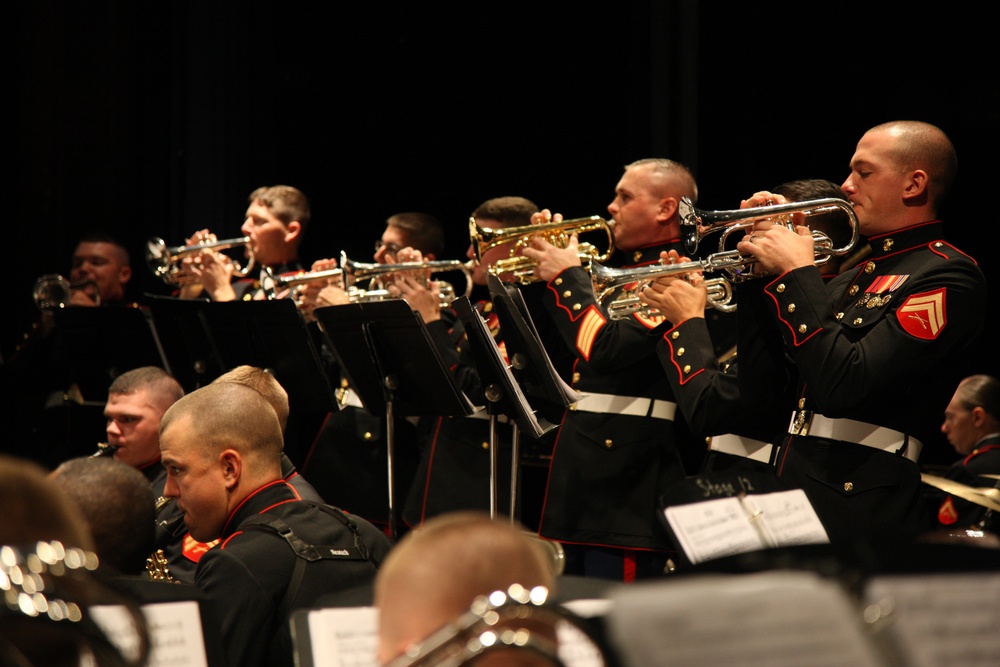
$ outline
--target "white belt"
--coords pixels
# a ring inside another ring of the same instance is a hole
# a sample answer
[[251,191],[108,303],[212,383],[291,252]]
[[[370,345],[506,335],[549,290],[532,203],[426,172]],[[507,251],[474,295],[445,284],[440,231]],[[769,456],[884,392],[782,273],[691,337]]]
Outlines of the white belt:
[[669,401],[647,398],[590,393],[585,396],[575,403],[569,406],[569,410],[606,414],[621,414],[635,416],[648,417],[670,421],[674,420],[677,404]]
[[792,414],[789,430],[790,435],[810,436],[825,438],[858,444],[898,455],[905,446],[903,454],[907,459],[917,463],[923,445],[918,439],[901,432],[867,423],[843,418],[829,418],[817,413],[806,411],[797,411]]
[[772,444],[750,438],[732,434],[724,434],[717,436],[713,436],[710,440],[709,448],[710,450],[743,457],[769,464],[773,448]]

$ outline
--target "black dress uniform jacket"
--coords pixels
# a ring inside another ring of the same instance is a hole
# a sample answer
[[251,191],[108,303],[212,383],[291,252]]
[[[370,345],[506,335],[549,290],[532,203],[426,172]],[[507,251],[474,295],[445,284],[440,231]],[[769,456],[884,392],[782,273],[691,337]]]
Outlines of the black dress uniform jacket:
[[[373,582],[376,570],[391,546],[384,533],[359,517],[349,517],[349,522],[342,521],[312,503],[302,500],[287,482],[279,480],[261,487],[247,498],[228,519],[222,534],[222,542],[202,556],[196,572],[196,583],[221,609],[223,642],[231,665],[293,665],[288,613],[296,608],[307,607],[322,595]],[[324,559],[310,562],[297,555],[292,543],[313,547]],[[284,537],[264,523],[276,521],[290,537]],[[300,559],[304,564],[304,570],[295,570]]]
[[[635,316],[612,321],[594,295],[589,272],[575,266],[560,273],[548,283],[541,299],[562,342],[576,357],[572,385],[578,392],[646,399],[642,415],[567,410],[555,441],[539,531],[544,537],[572,543],[652,550],[668,550],[673,548],[658,516],[659,498],[670,485],[684,477],[683,463],[677,450],[672,420],[648,416],[653,409],[661,410],[667,402],[674,407],[671,389],[655,351],[658,336],[652,331],[663,319]],[[658,262],[663,245],[627,253],[617,252],[607,261],[610,266],[636,266]],[[547,346],[560,344],[547,342],[546,329],[540,323],[539,332]]]
[[[750,281],[738,290],[740,370],[741,394],[774,391],[787,378],[798,381],[798,408],[830,418],[845,418],[901,432],[904,444],[896,454],[842,440],[802,435],[789,436],[777,463],[779,476],[785,484],[804,488],[833,541],[909,537],[928,528],[920,490],[919,466],[905,457],[913,437],[926,441],[927,435],[914,429],[924,415],[939,413],[935,388],[982,325],[986,280],[973,260],[944,241],[940,221],[932,221],[870,238],[871,254],[868,259],[825,284],[816,267],[804,267],[781,275],[760,287],[761,281]],[[786,352],[794,361],[794,369],[784,364]]]
[[[971,453],[948,468],[945,474],[945,478],[973,487],[1000,487],[1000,480],[982,475],[1000,475],[1000,435],[993,435],[980,441]],[[1000,525],[1000,520],[994,520],[991,515],[987,517],[987,508],[959,497],[948,494],[934,507],[934,520],[939,527],[953,526],[958,529],[967,529],[979,525],[986,518],[984,529],[995,531]]]

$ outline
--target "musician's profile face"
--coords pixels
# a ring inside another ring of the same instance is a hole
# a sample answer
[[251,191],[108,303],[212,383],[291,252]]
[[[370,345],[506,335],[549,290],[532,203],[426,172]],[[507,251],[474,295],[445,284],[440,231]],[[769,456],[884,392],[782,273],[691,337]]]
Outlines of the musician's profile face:
[[971,410],[965,407],[956,395],[951,400],[945,410],[945,414],[941,429],[952,446],[960,455],[965,456],[971,453],[982,436],[977,427],[975,409]]
[[165,427],[160,435],[161,463],[168,473],[163,495],[175,499],[177,507],[184,514],[184,522],[194,540],[208,542],[220,537],[230,511],[228,500],[231,486],[232,468],[221,455],[213,454],[210,446],[204,444],[202,435],[195,426],[190,416],[183,415],[176,418]]
[[115,459],[136,468],[143,468],[158,461],[160,455],[159,448],[159,428],[164,409],[157,405],[146,389],[140,389],[128,394],[116,393],[109,394],[104,413],[107,421],[106,430],[108,444],[117,448],[113,455]]
[[[131,277],[131,269],[121,249],[111,243],[83,241],[79,243],[73,254],[70,277],[71,283],[78,283],[91,280],[100,294],[100,303],[119,301],[124,298],[124,287]],[[90,293],[93,298],[94,287],[88,287]]]

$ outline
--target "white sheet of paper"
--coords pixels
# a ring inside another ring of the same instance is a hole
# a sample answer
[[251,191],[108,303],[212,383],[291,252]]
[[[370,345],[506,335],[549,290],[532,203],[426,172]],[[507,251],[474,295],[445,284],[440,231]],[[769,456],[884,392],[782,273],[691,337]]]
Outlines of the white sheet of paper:
[[632,584],[612,591],[613,607],[607,619],[609,633],[627,667],[643,667],[663,664],[708,667],[771,667],[782,666],[843,667],[876,667],[880,663],[873,645],[864,634],[861,612],[839,584],[806,571],[773,571],[761,573],[733,575],[707,575]]
[[[207,667],[207,659],[198,603],[194,600],[143,604],[141,608],[149,630],[151,645],[148,667]],[[94,620],[105,633],[110,641],[127,657],[134,659],[138,656],[138,637],[135,632],[131,617],[126,608],[120,605],[94,605],[90,610]]]
[[788,546],[829,542],[826,532],[803,491],[798,489],[764,494],[751,494],[742,498],[736,496],[668,507],[664,511],[669,524],[689,560],[695,563],[774,546]]
[[868,605],[877,605],[883,612],[888,611],[886,629],[904,664],[916,667],[964,667],[970,665],[1000,665],[1000,636],[996,630],[1000,621],[1000,574],[993,572],[977,572],[966,574],[933,574],[886,576],[875,578],[866,586],[863,596]]

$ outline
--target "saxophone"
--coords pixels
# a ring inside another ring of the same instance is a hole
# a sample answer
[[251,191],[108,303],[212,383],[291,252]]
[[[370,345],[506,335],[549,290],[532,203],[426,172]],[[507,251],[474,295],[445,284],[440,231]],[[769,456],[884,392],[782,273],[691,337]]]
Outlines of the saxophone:
[[178,582],[170,573],[163,547],[175,537],[179,527],[183,526],[183,514],[179,514],[166,520],[159,520],[160,515],[173,504],[173,498],[160,496],[155,503],[156,526],[155,549],[147,560],[146,565],[147,572],[151,580],[172,583]]

